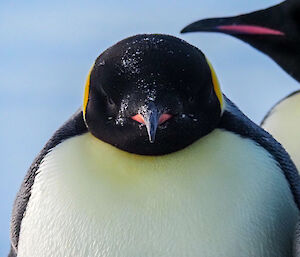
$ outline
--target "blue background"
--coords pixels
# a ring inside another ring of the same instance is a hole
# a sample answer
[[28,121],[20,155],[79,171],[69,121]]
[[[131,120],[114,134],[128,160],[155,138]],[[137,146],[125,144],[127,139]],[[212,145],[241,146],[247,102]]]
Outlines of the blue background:
[[12,206],[15,195],[27,170],[35,156],[53,133],[81,104],[85,79],[91,65],[97,56],[108,47],[125,37],[139,33],[165,33],[178,36],[199,47],[207,56],[213,64],[218,75],[224,93],[230,98],[251,118],[256,122],[260,122],[264,115],[274,103],[299,87],[297,83],[287,75],[274,63],[268,58],[242,42],[228,36],[215,34],[190,34],[180,35],[179,32],[184,26],[197,19],[216,16],[234,15],[270,6],[280,2],[273,0],[222,0],[188,0],[175,2],[154,0],[144,2],[135,0],[131,1],[57,1],[15,1],[0,1],[0,140],[0,256],[6,256],[9,248],[9,223]]

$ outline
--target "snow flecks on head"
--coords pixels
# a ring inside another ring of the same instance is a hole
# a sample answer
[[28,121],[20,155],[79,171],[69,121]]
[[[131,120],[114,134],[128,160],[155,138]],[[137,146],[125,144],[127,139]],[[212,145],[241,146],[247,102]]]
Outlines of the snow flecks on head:
[[199,121],[198,120],[195,116],[196,115],[189,113],[191,114],[187,114],[187,116],[195,122]]
[[155,101],[156,97],[156,90],[154,89],[150,89],[152,90],[148,90],[147,95],[147,100],[150,101]]
[[140,69],[138,65],[139,62],[137,58],[126,56],[124,55],[122,58],[122,65],[124,69],[129,71],[130,73],[134,74],[138,74],[140,73]]
[[194,114],[191,114],[181,113],[180,116],[181,119],[190,119],[195,122],[198,122],[198,118],[196,118]]
[[[123,67],[126,71],[128,71],[133,74],[138,74],[141,72],[140,68],[140,64],[141,64],[143,60],[143,56],[145,52],[145,49],[154,48],[158,48],[160,44],[161,44],[166,40],[157,38],[149,37],[145,36],[145,37],[140,38],[126,44],[126,48],[123,55],[121,59],[121,63]],[[137,45],[141,45],[140,47]]]
[[146,105],[142,105],[139,109],[138,114],[141,114],[143,117],[147,112],[148,114],[148,106]]
[[142,130],[145,125],[141,123],[141,124],[138,125],[139,129]]
[[120,106],[119,112],[117,116],[115,121],[116,125],[118,125],[123,126],[125,121],[125,113],[128,108],[129,98],[131,96],[127,95],[126,98],[123,99]]
[[146,96],[147,101],[155,101],[157,93],[156,88],[158,84],[154,79],[151,83],[145,81],[145,79],[140,79],[136,82],[137,86],[137,90],[138,90],[143,93],[142,94]]
[[[122,49],[121,63],[119,63],[122,73],[132,76],[142,74],[146,69],[148,72],[149,64],[144,64],[144,61],[148,61],[148,59],[153,57],[155,60],[159,58],[161,52],[166,52],[170,55],[175,55],[177,52],[176,48],[171,48],[168,44],[168,40],[159,36],[155,35],[143,35],[127,42]],[[156,74],[156,72],[149,76],[158,76],[161,74]],[[155,70],[155,67],[152,68]]]
[[136,39],[135,41],[131,42],[131,44],[126,44],[129,45],[126,49],[121,59],[121,64],[123,69],[132,74],[138,74],[141,72],[140,67],[140,65],[143,60],[142,55],[141,56],[142,52],[139,48],[132,47],[131,45],[133,45],[136,43]]
[[[161,44],[165,42],[165,40],[160,38],[148,37],[147,36],[137,39],[136,39],[131,42],[126,43],[126,48],[124,53],[122,57],[121,63],[124,69],[128,71],[133,74],[138,74],[141,72],[140,67],[140,65],[143,60],[143,54],[145,53],[144,49],[155,48],[153,49],[158,48]],[[142,47],[137,46],[139,43]],[[172,49],[171,52],[173,53]]]
[[102,61],[98,62],[98,66],[104,66],[105,64],[105,60],[100,60]]

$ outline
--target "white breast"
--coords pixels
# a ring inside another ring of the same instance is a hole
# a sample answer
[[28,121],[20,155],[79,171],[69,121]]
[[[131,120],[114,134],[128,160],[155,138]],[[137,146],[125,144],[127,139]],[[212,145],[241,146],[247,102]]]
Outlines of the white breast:
[[53,149],[45,158],[36,177],[31,196],[21,228],[18,257],[74,256],[79,257],[93,256],[114,257],[168,256],[239,257],[286,257],[291,255],[292,236],[298,214],[291,192],[283,174],[276,164],[266,151],[251,141],[218,129],[184,150],[169,155],[157,157],[146,157],[126,153],[100,141],[88,133],[65,141]]
[[300,93],[298,93],[290,97],[289,97],[278,104],[272,111],[269,117],[265,121],[262,127],[275,137],[274,138],[280,142],[290,155],[297,167],[299,171],[300,169],[300,114]]

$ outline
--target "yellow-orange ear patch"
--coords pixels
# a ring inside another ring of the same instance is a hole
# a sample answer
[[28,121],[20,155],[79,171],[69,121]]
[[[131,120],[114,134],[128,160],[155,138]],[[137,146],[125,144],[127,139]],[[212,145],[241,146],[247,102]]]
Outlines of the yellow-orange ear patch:
[[209,60],[206,57],[206,60],[209,66],[211,73],[213,85],[215,93],[219,101],[221,110],[223,113],[224,105],[223,95],[222,93],[219,82],[213,67]]
[[86,111],[89,95],[90,81],[90,77],[92,69],[93,69],[94,65],[93,65],[90,70],[88,74],[85,86],[84,93],[83,108],[83,116],[85,120],[85,118]]

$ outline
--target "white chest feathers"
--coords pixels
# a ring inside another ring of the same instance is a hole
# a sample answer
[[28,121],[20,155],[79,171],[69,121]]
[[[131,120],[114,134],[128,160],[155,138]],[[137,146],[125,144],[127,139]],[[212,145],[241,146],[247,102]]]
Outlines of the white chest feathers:
[[248,139],[217,129],[184,150],[166,156],[154,157],[138,156],[121,151],[96,139],[89,133],[69,139],[54,148],[45,158],[41,165],[32,189],[32,194],[21,227],[18,257],[57,257],[68,256],[84,257],[88,256],[115,257],[158,257],[162,256],[167,257],[286,257],[291,255],[292,237],[298,214],[289,186],[282,172],[267,152]]

